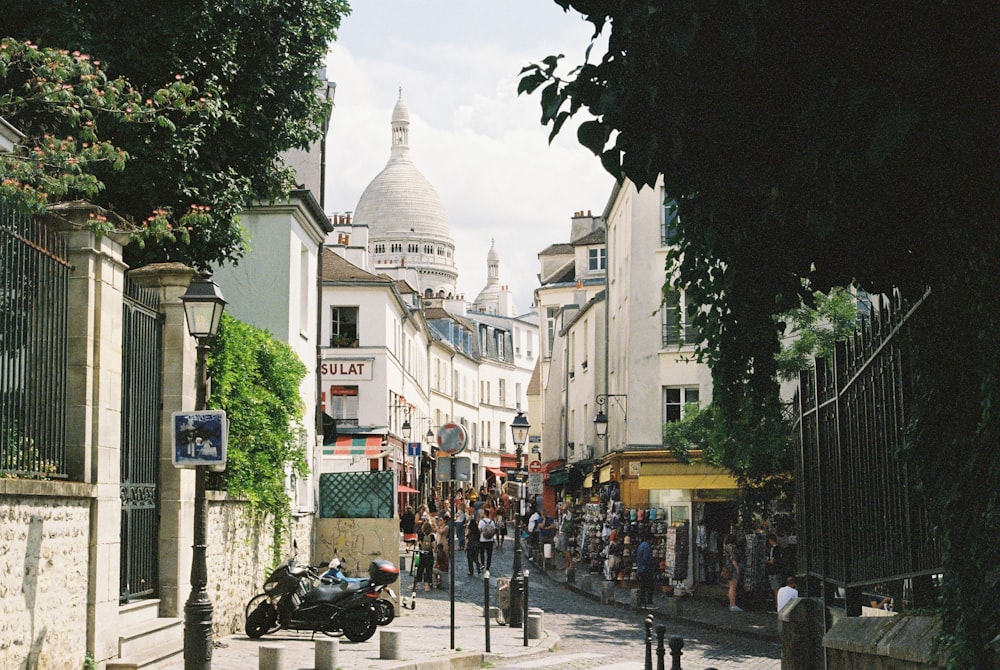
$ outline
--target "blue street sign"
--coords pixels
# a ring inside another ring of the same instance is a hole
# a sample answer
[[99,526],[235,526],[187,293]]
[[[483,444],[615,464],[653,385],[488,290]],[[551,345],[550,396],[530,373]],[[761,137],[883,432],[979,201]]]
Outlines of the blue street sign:
[[206,410],[208,411],[172,412],[173,434],[173,449],[172,458],[174,466],[180,468],[191,468],[201,466],[208,466],[214,470],[221,471],[225,469],[228,425],[225,412],[221,410]]
[[422,444],[419,442],[411,442],[407,444],[407,450],[406,455],[412,457],[419,457],[421,454],[421,448]]

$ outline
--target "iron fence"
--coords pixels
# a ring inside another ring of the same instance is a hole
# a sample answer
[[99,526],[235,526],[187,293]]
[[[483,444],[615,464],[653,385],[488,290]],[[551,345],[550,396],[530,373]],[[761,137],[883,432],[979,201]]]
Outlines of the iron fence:
[[0,472],[9,476],[37,478],[67,478],[65,434],[66,426],[66,392],[68,345],[68,322],[67,318],[68,284],[71,268],[63,241],[36,219],[22,214],[0,203]]
[[806,576],[809,595],[822,596],[828,601],[842,599],[849,615],[860,614],[865,591],[894,597],[901,606],[929,606],[932,595],[931,576],[940,571],[940,550],[931,531],[927,510],[916,490],[916,482],[898,456],[904,445],[908,404],[912,395],[912,372],[909,367],[907,332],[919,326],[919,305],[905,306],[897,293],[889,303],[880,302],[849,340],[837,344],[831,359],[816,359],[814,369],[801,372],[797,409],[799,528],[799,564]]
[[120,598],[123,603],[139,598],[154,596],[157,582],[158,526],[159,435],[160,431],[162,360],[162,317],[159,311],[159,292],[155,289],[141,287],[127,276],[124,283],[122,327],[123,331],[121,445],[120,459],[121,529]]

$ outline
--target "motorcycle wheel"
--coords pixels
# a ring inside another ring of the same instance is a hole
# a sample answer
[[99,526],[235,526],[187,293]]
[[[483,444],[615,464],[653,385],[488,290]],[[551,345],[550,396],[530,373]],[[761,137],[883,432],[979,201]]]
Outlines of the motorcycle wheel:
[[380,599],[376,600],[374,606],[377,624],[379,626],[383,626],[387,625],[393,621],[395,617],[395,608],[392,602],[381,597]]
[[275,632],[278,628],[278,614],[276,608],[269,602],[265,599],[258,604],[250,613],[246,618],[245,631],[248,637],[252,639],[257,639],[270,632]]
[[371,608],[364,608],[350,611],[342,617],[341,628],[345,637],[352,642],[364,642],[371,638],[375,633],[377,626],[377,619],[375,614]]

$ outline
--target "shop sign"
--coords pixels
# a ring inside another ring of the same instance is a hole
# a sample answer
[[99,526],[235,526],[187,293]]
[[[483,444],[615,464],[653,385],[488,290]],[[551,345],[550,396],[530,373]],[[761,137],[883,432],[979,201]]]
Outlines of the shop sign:
[[324,382],[339,381],[369,381],[373,379],[374,357],[364,359],[340,359],[326,360],[321,363],[321,377]]

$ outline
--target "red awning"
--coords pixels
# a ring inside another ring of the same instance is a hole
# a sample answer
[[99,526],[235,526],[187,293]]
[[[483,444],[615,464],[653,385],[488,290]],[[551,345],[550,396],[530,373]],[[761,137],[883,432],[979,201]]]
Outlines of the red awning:
[[407,494],[412,494],[419,493],[419,491],[413,488],[406,485],[401,484],[397,486],[397,492]]
[[497,477],[504,478],[508,475],[502,470],[495,468],[487,467],[486,470]]
[[324,457],[359,457],[374,458],[379,457],[388,447],[382,445],[383,437],[379,435],[341,435],[336,438],[335,444],[329,445],[324,445],[322,452]]

